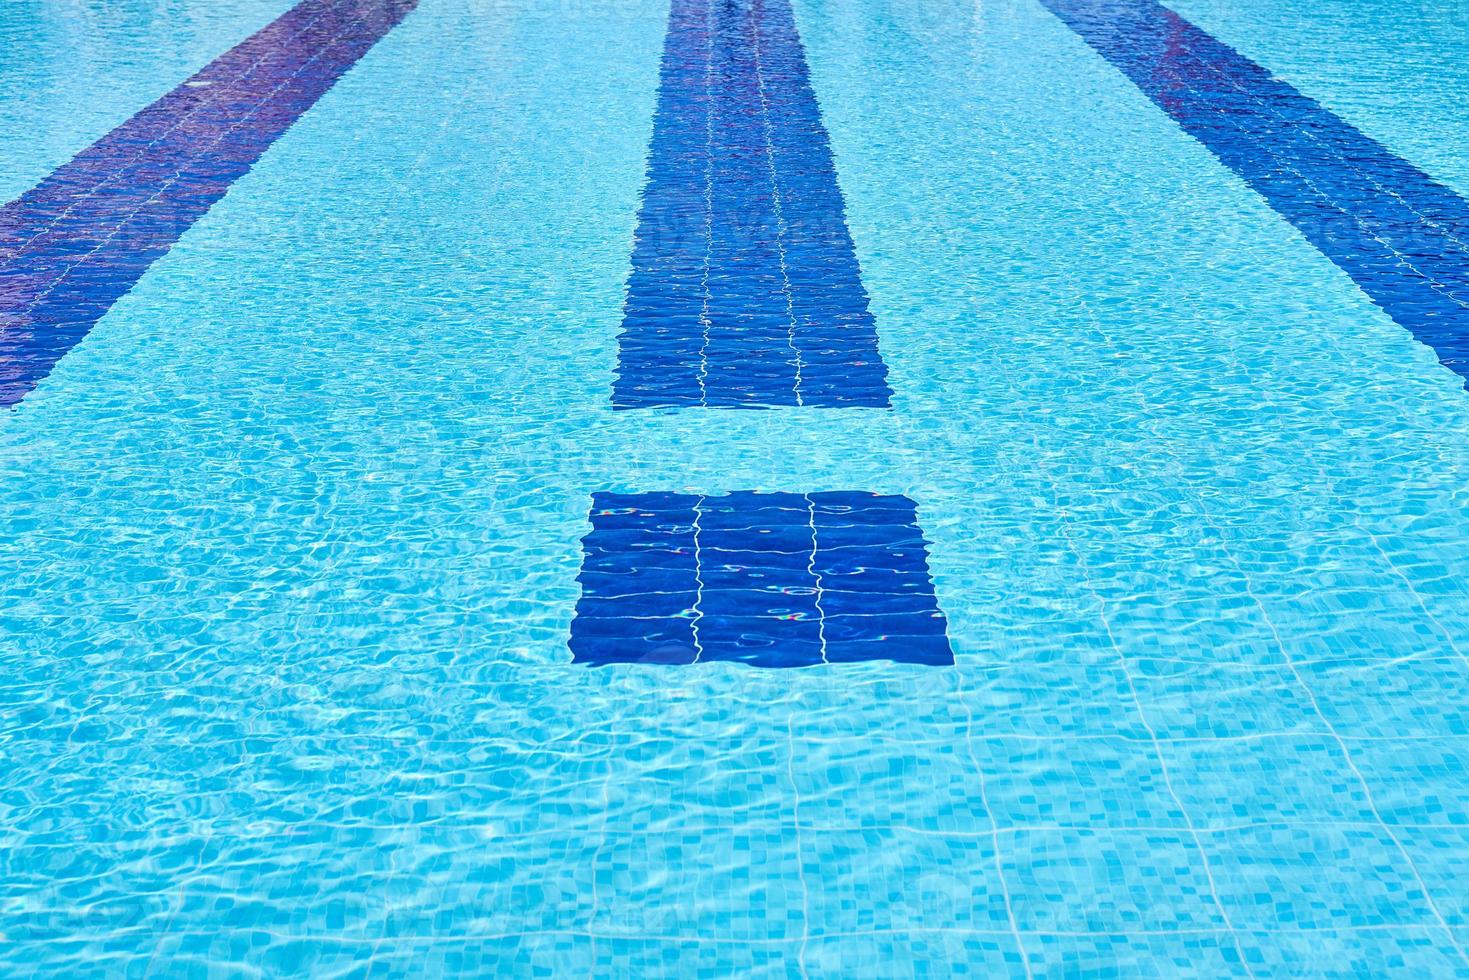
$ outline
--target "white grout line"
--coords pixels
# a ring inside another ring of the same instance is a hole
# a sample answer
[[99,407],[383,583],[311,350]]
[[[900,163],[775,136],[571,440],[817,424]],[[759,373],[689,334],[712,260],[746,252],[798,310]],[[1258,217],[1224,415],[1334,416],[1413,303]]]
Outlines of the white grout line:
[[800,800],[799,788],[795,776],[795,744],[794,725],[795,713],[793,705],[787,716],[788,750],[788,776],[791,786],[793,814],[795,821],[793,832],[796,849],[796,863],[802,896],[801,940],[797,956],[797,965],[802,978],[809,978],[806,962],[807,949],[810,941],[810,890],[805,874],[803,854],[803,837],[799,820]]
[[814,602],[818,616],[818,629],[822,661],[825,665],[830,663],[827,653],[827,641],[825,631],[825,613],[821,603],[823,592],[822,576],[816,570],[815,565],[818,548],[817,531],[815,523],[814,504],[809,494],[803,494],[803,499],[807,502],[812,544],[807,570],[814,580],[816,590]]
[[[797,325],[794,310],[793,289],[789,276],[784,239],[788,238],[788,227],[785,219],[775,165],[775,157],[761,54],[761,27],[757,23],[752,33],[754,37],[753,48],[755,72],[761,107],[761,117],[765,138],[765,146],[773,208],[776,220],[776,241],[788,322],[788,346],[795,358],[796,371],[793,390],[797,406],[803,405],[802,386],[804,361],[795,339]],[[755,0],[753,10],[757,17],[761,9],[760,0]]]
[[1009,885],[1004,872],[1004,863],[1000,845],[1000,835],[1001,831],[988,797],[986,776],[975,749],[973,738],[974,721],[973,708],[965,695],[964,676],[961,671],[958,675],[959,682],[955,694],[965,708],[967,723],[965,727],[968,753],[977,778],[980,800],[990,824],[989,837],[997,876],[1010,929],[1017,946],[1025,976],[1031,978],[1033,973],[1014,909]]
[[693,516],[694,569],[696,585],[695,601],[693,608],[694,616],[691,625],[692,637],[695,649],[694,663],[698,663],[702,660],[703,650],[699,633],[699,625],[703,617],[702,609],[704,585],[702,577],[701,528],[702,506],[707,498],[702,494],[694,505]]

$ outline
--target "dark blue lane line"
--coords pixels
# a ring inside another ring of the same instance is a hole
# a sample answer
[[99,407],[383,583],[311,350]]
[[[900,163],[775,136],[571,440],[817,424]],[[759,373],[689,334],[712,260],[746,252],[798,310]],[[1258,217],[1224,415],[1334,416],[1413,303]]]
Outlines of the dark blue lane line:
[[574,661],[594,665],[617,663],[685,664],[725,660],[768,669],[878,660],[937,666],[954,663],[944,617],[938,609],[915,505],[906,497],[846,491],[804,494],[739,492],[713,498],[673,493],[595,494],[591,514],[592,531],[583,539],[582,593],[572,622],[570,644]]
[[754,408],[785,406],[889,407],[891,395],[845,215],[844,203],[789,0],[672,0],[648,170],[634,247],[613,398],[615,409],[682,406]]
[[98,141],[0,212],[0,406],[13,406],[37,385],[147,269],[257,161],[269,146],[377,42],[415,8],[417,0],[305,0]]
[[1057,16],[1250,185],[1415,338],[1434,349],[1442,363],[1462,376],[1469,375],[1469,202],[1269,72],[1153,0],[1041,0]]

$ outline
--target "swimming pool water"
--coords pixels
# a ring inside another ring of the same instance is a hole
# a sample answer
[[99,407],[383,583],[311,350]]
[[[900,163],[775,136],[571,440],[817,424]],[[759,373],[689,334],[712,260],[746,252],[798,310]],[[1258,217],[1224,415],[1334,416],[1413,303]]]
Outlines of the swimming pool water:
[[[747,0],[704,7],[737,25],[787,17],[788,110],[808,83],[820,125],[754,140],[801,117],[767,108],[720,131],[730,150],[682,161],[707,184],[648,269],[665,286],[697,272],[696,337],[721,336],[702,296],[730,299],[724,328],[773,371],[735,372],[731,390],[793,393],[799,321],[797,283],[779,252],[810,245],[846,303],[863,296],[891,406],[619,407],[642,218],[657,170],[670,3],[420,0],[266,148],[0,420],[0,676],[6,696],[0,773],[0,970],[18,974],[409,976],[423,973],[1356,976],[1469,974],[1468,408],[1463,381],[1352,273],[1044,3],[1026,0]],[[0,151],[6,201],[21,196],[292,5],[52,4],[28,1],[1,9]],[[1178,1],[1167,8],[1451,193],[1466,195],[1458,103],[1467,43],[1448,11],[1355,0],[1235,5]],[[951,655],[816,663],[826,561],[894,604],[863,607],[853,642],[905,635],[885,622],[923,609]],[[593,617],[702,623],[733,657],[585,664],[573,641]],[[848,563],[821,544],[818,503],[904,502],[871,526],[923,552]],[[599,591],[616,578],[660,568],[617,515],[646,513],[675,573],[718,569],[724,585]],[[706,502],[745,543],[686,560]],[[750,34],[734,32],[725,107],[748,97]],[[798,662],[750,664],[751,636]],[[1065,7],[1134,12],[1154,4],[1067,0]],[[709,192],[718,161],[730,161],[724,211]],[[4,358],[36,352],[6,324]],[[717,246],[729,246],[727,271],[704,283]]]

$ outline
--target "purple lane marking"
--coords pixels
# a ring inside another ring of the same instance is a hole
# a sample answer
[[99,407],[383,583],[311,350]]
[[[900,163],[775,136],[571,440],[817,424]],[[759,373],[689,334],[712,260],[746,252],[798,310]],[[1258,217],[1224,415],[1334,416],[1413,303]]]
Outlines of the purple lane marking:
[[1415,338],[1432,348],[1445,366],[1469,380],[1469,202],[1349,124],[1333,112],[1154,0],[1041,0],[1059,18],[1181,126],[1233,170]]
[[305,0],[93,144],[20,198],[0,209],[0,406],[12,406],[25,397],[164,253],[364,54],[413,10],[418,0]]

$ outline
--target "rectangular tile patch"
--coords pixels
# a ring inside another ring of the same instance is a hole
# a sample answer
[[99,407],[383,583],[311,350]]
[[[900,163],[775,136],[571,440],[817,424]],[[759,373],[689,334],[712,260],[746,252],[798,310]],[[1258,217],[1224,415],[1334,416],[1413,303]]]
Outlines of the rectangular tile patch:
[[33,389],[152,264],[260,158],[267,148],[377,42],[415,7],[417,0],[305,0],[112,131],[14,202],[0,209],[0,406],[14,405]]
[[570,644],[575,661],[589,664],[735,661],[758,667],[798,667],[826,663],[884,660],[930,665],[953,664],[945,620],[938,608],[914,503],[906,497],[846,491],[804,494],[738,492],[715,497],[671,493],[595,494],[590,518],[593,530],[583,540],[582,592],[573,619]]
[[1469,378],[1469,202],[1257,64],[1153,0],[1041,0],[1054,13],[1179,124],[1247,182],[1396,321],[1436,352],[1442,364]]
[[672,0],[646,183],[634,247],[613,397],[615,409],[682,406],[753,408],[785,406],[888,407],[890,393],[830,151],[789,0]]

